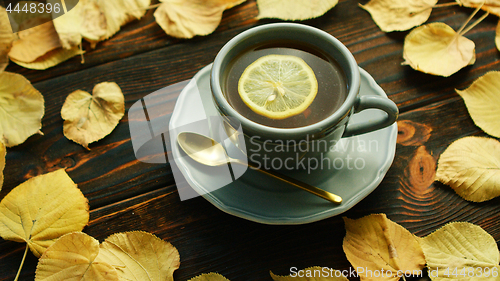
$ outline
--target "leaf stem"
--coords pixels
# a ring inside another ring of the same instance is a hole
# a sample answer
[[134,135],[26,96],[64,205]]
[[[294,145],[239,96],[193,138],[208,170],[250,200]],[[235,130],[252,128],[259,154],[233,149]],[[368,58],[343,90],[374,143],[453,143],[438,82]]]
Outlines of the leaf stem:
[[22,260],[19,268],[15,278],[14,281],[17,281],[19,277],[26,258],[28,250],[28,244],[26,244],[26,246]]
[[489,15],[489,12],[486,12],[485,14],[478,19],[467,28],[466,29],[462,31],[460,35],[463,35],[469,31],[482,21]]
[[65,1],[66,0],[61,0],[61,2],[65,15],[68,11],[67,12],[67,7]]
[[457,32],[457,37],[463,34],[462,33],[462,32],[467,25],[482,7],[484,5],[484,1],[480,6],[478,6],[465,22]]

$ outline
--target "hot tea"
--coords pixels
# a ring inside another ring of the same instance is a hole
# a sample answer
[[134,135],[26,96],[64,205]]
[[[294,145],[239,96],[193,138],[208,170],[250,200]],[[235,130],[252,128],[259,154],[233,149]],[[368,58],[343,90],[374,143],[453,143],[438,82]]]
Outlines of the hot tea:
[[[254,46],[241,53],[230,62],[224,75],[222,84],[225,85],[223,92],[230,105],[243,116],[250,120],[267,126],[279,128],[287,128],[304,127],[319,122],[334,113],[344,102],[348,93],[346,78],[344,73],[339,64],[331,57],[318,50],[314,47],[307,44],[298,43],[294,41],[287,41],[283,40]],[[303,60],[313,71],[318,84],[317,93],[309,107],[299,114],[283,119],[276,119],[267,117],[257,113],[246,105],[238,92],[238,82],[247,67],[260,58],[269,55],[277,55],[294,56]]]

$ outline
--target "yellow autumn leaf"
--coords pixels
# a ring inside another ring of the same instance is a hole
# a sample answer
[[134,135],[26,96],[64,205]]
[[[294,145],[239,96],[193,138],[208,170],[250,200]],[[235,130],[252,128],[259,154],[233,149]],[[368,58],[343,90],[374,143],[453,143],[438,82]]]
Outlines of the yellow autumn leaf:
[[[70,49],[81,44],[82,38],[84,38],[92,44],[92,49],[99,42],[107,39],[119,31],[121,27],[127,23],[136,19],[140,19],[146,12],[152,0],[80,0],[78,4],[66,14],[54,19],[54,24],[64,48]],[[55,3],[59,0],[48,0]]]
[[58,48],[50,51],[44,55],[32,62],[24,62],[11,58],[13,62],[23,67],[30,69],[40,70],[44,70],[57,65],[76,56],[85,53],[76,46],[71,49]]
[[323,267],[316,266],[296,271],[292,273],[288,276],[280,276],[276,275],[271,272],[271,276],[274,281],[334,281],[348,281],[348,279],[343,275],[341,271],[327,268]]
[[0,140],[8,147],[16,146],[24,142],[27,138],[36,133],[41,133],[41,120],[44,114],[44,99],[40,92],[37,91],[25,77],[19,74],[7,72],[0,72]]
[[207,274],[202,274],[193,278],[192,278],[187,281],[229,281],[228,279],[221,275],[217,273],[209,273]]
[[78,90],[70,94],[63,105],[61,111],[62,118],[64,119],[63,132],[68,139],[72,140],[88,149],[88,144],[103,138],[112,132],[123,116],[125,111],[124,96],[119,86],[113,82],[103,82],[95,86],[92,95],[84,91]]
[[117,268],[121,280],[140,281],[144,280],[159,281],[173,281],[173,272],[180,267],[180,258],[177,249],[169,243],[149,233],[137,231],[120,233],[110,235],[100,246],[100,252],[97,260],[111,264]]
[[100,41],[107,39],[119,31],[122,26],[131,21],[142,18],[145,14],[147,10],[151,3],[151,0],[92,0],[96,1],[101,10],[105,17],[106,21],[106,32],[100,39]]
[[12,44],[16,37],[12,30],[8,16],[6,10],[0,5],[0,74],[5,69],[8,64],[8,54],[10,51]]
[[462,36],[456,32],[449,26],[444,23],[437,22],[424,25],[414,29],[405,37],[403,57],[405,60],[404,64],[408,64],[414,69],[429,74],[447,77],[455,73],[464,67],[475,62],[475,46],[474,42]]
[[426,258],[429,276],[433,281],[446,280],[499,280],[499,251],[495,239],[480,227],[471,223],[461,222],[454,222],[446,225],[437,230],[433,233],[419,240],[421,246]]
[[488,134],[495,137],[500,138],[500,76],[500,71],[490,71],[473,82],[471,86],[464,90],[456,90],[457,93],[463,98],[469,113],[475,124]]
[[455,0],[461,5],[467,7],[474,8],[481,7],[481,9],[497,16],[500,16],[500,0]]
[[[22,30],[18,32],[19,39],[13,42],[12,47],[9,53],[9,57],[17,61],[24,62],[32,62],[49,52],[53,50],[61,47],[58,35],[52,22],[47,22],[43,19],[39,18],[32,18],[27,21],[35,22],[34,27],[28,29]],[[35,24],[37,23],[45,22],[41,24]]]
[[441,155],[438,161],[438,166],[435,179],[453,188],[457,194],[467,200],[475,202],[483,202],[494,198],[500,196],[500,142],[491,138],[475,137],[470,136],[460,139],[452,143]]
[[160,0],[161,4],[157,9],[154,14],[156,21],[160,26],[168,35],[179,38],[191,38],[198,35],[203,36],[212,33],[218,26],[222,18],[223,11],[244,2],[246,0],[213,0],[209,1],[205,0]]
[[75,231],[81,231],[88,222],[89,218],[89,208],[87,200],[64,170],[61,169],[50,173],[34,177],[29,179],[12,190],[0,203],[0,235],[3,239],[26,243],[35,256],[40,257],[47,247],[53,244],[58,238],[67,233]]
[[259,11],[258,19],[267,18],[276,18],[284,20],[305,20],[320,17],[338,4],[338,0],[296,0],[292,1],[286,0],[257,0],[257,4]]
[[[424,256],[416,237],[404,228],[388,219],[385,214],[374,214],[355,220],[344,218],[346,233],[343,244],[343,249],[347,258],[353,267],[357,269],[360,268],[363,270],[357,272],[362,280],[399,280],[400,275],[409,272],[414,275],[419,275],[425,264]],[[383,269],[384,274],[381,273]]]
[[96,260],[99,253],[99,242],[87,234],[80,232],[75,232],[64,235],[45,251],[39,260],[36,270],[35,281],[56,281],[71,280],[106,281],[116,281],[120,280],[116,269],[111,265],[101,261]]
[[373,20],[380,28],[383,32],[402,31],[407,30],[422,24],[427,21],[432,11],[432,7],[439,1],[437,0],[372,0],[365,5],[358,5],[370,13]]
[[106,17],[104,13],[101,9],[97,1],[93,0],[79,0],[78,4],[72,9],[65,14],[54,19],[53,22],[63,48],[67,49],[71,49],[76,46],[79,46],[82,42],[82,38],[84,38],[91,42],[96,42],[101,40],[101,38],[105,37],[107,33],[107,28]]
[[1,142],[0,143],[0,191],[1,191],[3,184],[4,178],[3,171],[5,167],[6,157],[6,149],[5,145]]

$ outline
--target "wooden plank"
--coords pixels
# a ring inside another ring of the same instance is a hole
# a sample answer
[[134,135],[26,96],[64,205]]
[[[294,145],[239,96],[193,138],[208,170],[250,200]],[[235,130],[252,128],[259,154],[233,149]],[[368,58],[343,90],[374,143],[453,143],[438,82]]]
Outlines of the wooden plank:
[[[141,163],[135,159],[130,138],[127,115],[121,121],[117,127],[109,136],[90,146],[92,150],[88,151],[64,137],[62,133],[63,121],[60,116],[60,110],[66,96],[73,91],[79,89],[91,92],[94,85],[106,81],[114,81],[120,85],[125,95],[127,109],[139,99],[161,88],[190,78],[200,69],[212,61],[221,47],[231,38],[249,26],[245,26],[220,32],[204,38],[197,38],[163,48],[125,58],[39,82],[33,85],[45,96],[46,108],[42,131],[46,134],[32,137],[24,144],[9,150],[7,157],[6,180],[0,196],[30,177],[64,167],[89,197],[93,207],[101,206],[173,183],[173,178],[169,168],[163,165]],[[476,65],[466,68],[450,78],[436,77],[417,72],[399,64],[401,47],[399,35],[384,34],[376,27],[371,26],[358,18],[366,18],[360,12],[366,13],[350,1],[344,1],[322,18],[306,21],[307,24],[322,26],[332,34],[344,33],[338,36],[353,52],[360,65],[369,71],[381,85],[390,97],[397,102],[402,112],[433,102],[457,97],[453,89],[457,87],[462,88],[470,84],[472,80],[489,70],[500,68],[500,62],[493,40],[483,39],[478,42],[478,56]],[[490,34],[494,24],[488,20],[479,25],[473,35],[478,37]],[[165,105],[165,114],[169,115],[174,107],[175,95]],[[468,15],[460,10],[460,14],[452,16],[457,24]],[[364,36],[356,37],[356,28],[361,28]],[[353,17],[353,22],[344,20]],[[446,16],[449,12],[437,15]]]
[[[102,207],[92,208],[90,225],[83,230],[101,241],[115,232],[138,230],[150,232],[171,243],[179,250],[181,257],[181,268],[174,274],[175,280],[186,280],[202,273],[219,272],[231,280],[269,280],[269,270],[279,274],[290,274],[290,267],[304,268],[317,265],[349,270],[350,265],[342,250],[342,242],[345,232],[341,216],[333,217],[316,223],[294,226],[273,226],[258,224],[228,215],[217,209],[202,198],[180,202],[174,186],[164,187]],[[468,135],[485,135],[473,124],[460,97],[455,97],[401,114],[399,136],[394,163],[382,183],[375,191],[344,215],[350,218],[357,218],[373,213],[386,213],[390,219],[399,223],[418,236],[424,236],[451,221],[467,221],[480,225],[500,244],[500,198],[482,203],[471,203],[462,199],[448,187],[433,181],[437,158],[452,141]],[[24,249],[21,244],[8,241],[0,241],[0,280],[12,280],[15,274]],[[33,280],[37,260],[30,256],[20,280]]]

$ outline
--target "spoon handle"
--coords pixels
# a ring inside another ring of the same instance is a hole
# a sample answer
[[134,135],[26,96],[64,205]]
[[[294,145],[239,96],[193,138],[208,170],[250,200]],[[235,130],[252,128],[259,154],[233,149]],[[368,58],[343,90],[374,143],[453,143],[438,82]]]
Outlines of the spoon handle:
[[338,204],[342,204],[342,198],[339,196],[319,188],[300,181],[280,173],[274,171],[261,169],[252,163],[248,163],[248,166],[252,167],[253,169],[258,171],[269,176],[282,181],[299,188],[318,196],[331,202]]

